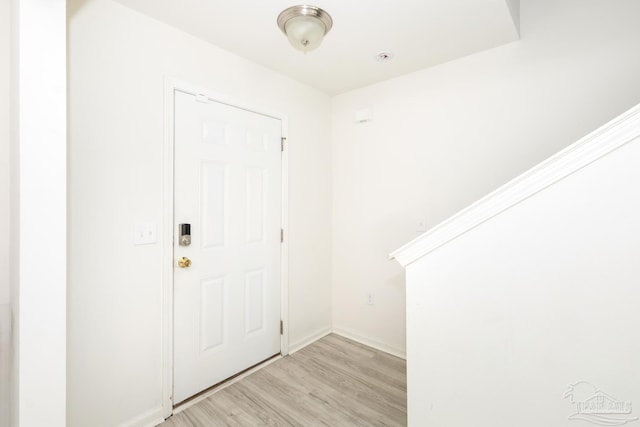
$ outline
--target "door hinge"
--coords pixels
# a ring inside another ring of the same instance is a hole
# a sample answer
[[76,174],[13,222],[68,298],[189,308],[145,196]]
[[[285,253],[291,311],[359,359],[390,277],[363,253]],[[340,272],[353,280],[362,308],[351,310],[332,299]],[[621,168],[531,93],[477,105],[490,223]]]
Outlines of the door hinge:
[[283,325],[283,320],[280,320],[280,334],[283,335],[284,326]]
[[281,137],[281,152],[285,151],[284,150],[284,146],[286,141],[286,137]]
[[284,241],[284,231],[281,227],[281,233],[280,235],[281,239],[281,243],[285,242]]

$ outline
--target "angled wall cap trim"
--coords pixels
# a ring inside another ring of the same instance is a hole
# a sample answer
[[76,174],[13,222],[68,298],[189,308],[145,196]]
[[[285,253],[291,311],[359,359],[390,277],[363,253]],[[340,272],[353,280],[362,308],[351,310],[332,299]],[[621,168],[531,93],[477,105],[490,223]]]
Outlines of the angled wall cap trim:
[[390,259],[395,259],[404,267],[424,256],[519,203],[632,141],[640,136],[640,104],[639,104],[583,138],[476,202],[390,254]]

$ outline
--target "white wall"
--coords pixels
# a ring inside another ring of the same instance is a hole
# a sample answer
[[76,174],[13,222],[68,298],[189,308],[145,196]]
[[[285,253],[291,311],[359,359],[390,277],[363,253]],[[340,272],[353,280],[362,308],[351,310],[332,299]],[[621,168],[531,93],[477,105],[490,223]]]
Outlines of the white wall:
[[[387,259],[387,254],[415,236],[418,218],[425,218],[428,227],[436,224],[640,101],[640,29],[636,18],[640,13],[640,3],[634,0],[521,0],[521,41],[335,97],[333,103],[333,327],[401,352],[405,349],[405,299],[404,276],[401,267]],[[354,111],[372,106],[373,122],[354,124]],[[366,305],[366,295],[375,292],[375,305]]]
[[[633,338],[640,327],[638,311],[640,266],[637,262],[640,208],[637,184],[640,180],[640,137],[458,237],[407,267],[408,292],[408,392],[409,424],[415,426],[435,425],[445,427],[473,425],[503,427],[572,426],[581,422],[568,418],[577,412],[576,404],[564,396],[570,385],[585,381],[618,400],[632,402],[633,414],[606,416],[628,418],[638,416],[637,404],[640,400],[640,341]],[[574,402],[583,402],[594,395],[593,387],[582,384],[574,396]],[[630,133],[616,132],[624,137]]]
[[510,13],[515,25],[518,32],[519,34],[520,24],[520,1],[522,0],[505,0],[509,9]]
[[108,0],[69,1],[70,111],[70,250],[68,393],[68,426],[114,426],[137,419],[142,422],[157,419],[162,399],[161,275],[164,267],[160,245],[132,246],[132,226],[137,222],[161,223],[163,162],[162,155],[164,117],[163,77],[172,76],[244,103],[289,115],[289,267],[290,341],[293,346],[331,327],[330,266],[331,184],[330,99],[324,94],[219,49]]
[[10,144],[10,68],[11,46],[11,9],[10,0],[0,0],[0,305],[10,303],[9,268],[9,212]]
[[9,222],[10,212],[10,109],[11,33],[11,7],[10,0],[0,0],[0,425],[9,425],[10,419],[10,348],[10,276],[9,272],[10,232]]
[[10,255],[12,290],[11,294],[13,309],[14,382],[19,385],[14,388],[15,411],[13,421],[23,427],[32,427],[46,425],[61,427],[66,425],[66,367],[67,215],[66,192],[67,188],[66,79],[66,0],[17,0],[12,3],[14,9],[12,38],[16,42],[12,65],[12,104],[11,251]]
[[9,417],[11,410],[9,403],[10,391],[10,367],[11,304],[9,265],[10,242],[9,223],[10,212],[9,208],[10,190],[10,166],[11,110],[10,96],[11,82],[11,0],[0,0],[0,425],[9,425]]

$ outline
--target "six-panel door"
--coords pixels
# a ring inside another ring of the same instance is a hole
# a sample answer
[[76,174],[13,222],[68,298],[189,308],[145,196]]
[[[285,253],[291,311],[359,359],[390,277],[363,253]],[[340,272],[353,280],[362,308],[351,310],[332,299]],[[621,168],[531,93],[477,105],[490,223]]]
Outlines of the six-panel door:
[[[281,121],[274,118],[176,91],[175,95],[174,140],[174,233],[174,405],[280,352],[280,272],[282,187],[281,182]],[[179,224],[190,224],[192,243],[188,246],[180,246]],[[189,267],[180,268],[176,262],[182,256],[192,261]]]

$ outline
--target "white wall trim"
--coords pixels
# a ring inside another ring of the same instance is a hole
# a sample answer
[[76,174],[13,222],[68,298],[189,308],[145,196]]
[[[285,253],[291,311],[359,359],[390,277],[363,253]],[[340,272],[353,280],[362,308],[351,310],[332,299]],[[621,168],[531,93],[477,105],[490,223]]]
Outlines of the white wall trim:
[[[161,235],[164,264],[162,291],[163,311],[162,317],[163,359],[163,402],[162,411],[165,418],[170,416],[173,411],[173,266],[174,259],[173,248],[173,221],[174,143],[174,91],[180,91],[197,95],[203,95],[213,101],[225,104],[268,116],[281,120],[283,137],[288,138],[288,115],[259,106],[205,89],[167,75],[164,80],[164,119],[163,168],[163,214]],[[286,146],[282,156],[282,213],[281,222],[285,232],[284,242],[281,246],[281,317],[284,327],[284,331],[281,337],[281,355],[289,355],[289,324],[288,233],[288,151]]]
[[338,327],[334,327],[332,332],[343,337],[375,349],[402,359],[406,360],[406,350],[393,347],[369,337],[362,335],[357,332],[350,329]]
[[390,254],[390,259],[395,259],[404,267],[481,224],[493,217],[525,200],[546,188],[558,182],[604,156],[616,150],[636,138],[640,135],[640,106],[639,104],[545,161],[516,178],[397,250]]
[[284,238],[281,247],[281,319],[283,323],[283,331],[281,337],[281,355],[285,356],[289,354],[289,292],[289,231],[290,231],[288,219],[289,219],[289,150],[288,127],[288,117],[285,115],[280,115],[282,126],[281,136],[286,139],[281,159],[282,179],[282,200],[281,225],[284,231]]
[[366,336],[347,328],[335,327],[331,328],[323,328],[295,342],[290,345],[290,355],[308,346],[330,334],[334,333],[335,334],[375,349],[406,360],[406,351],[403,349],[396,348]]
[[161,332],[162,348],[161,364],[162,368],[162,405],[161,410],[163,418],[168,418],[173,412],[173,269],[173,195],[174,169],[174,156],[173,152],[174,142],[174,89],[177,84],[172,78],[164,77],[164,104],[163,172],[162,211],[161,229],[159,233],[163,263],[162,282],[162,311],[161,316],[162,328]]
[[140,427],[138,426],[151,427],[156,426],[161,423],[165,421],[166,418],[162,415],[163,411],[163,406],[154,408],[138,416],[119,425],[118,427]]
[[330,327],[326,327],[319,330],[298,340],[295,342],[290,344],[290,349],[289,354],[292,354],[296,352],[318,340],[332,333],[332,329]]

